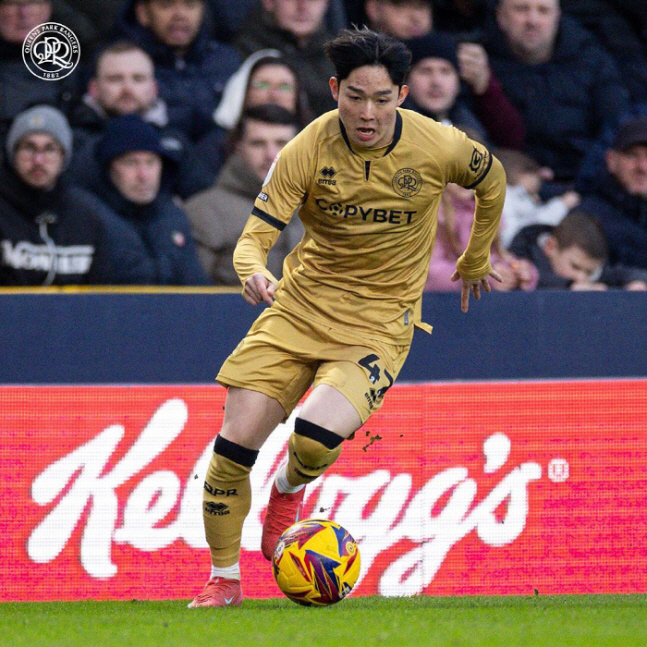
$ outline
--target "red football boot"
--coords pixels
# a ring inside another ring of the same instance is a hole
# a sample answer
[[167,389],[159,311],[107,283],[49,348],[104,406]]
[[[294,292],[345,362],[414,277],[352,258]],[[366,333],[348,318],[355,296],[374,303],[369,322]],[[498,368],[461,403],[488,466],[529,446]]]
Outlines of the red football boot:
[[278,491],[276,484],[273,484],[263,526],[261,545],[262,554],[267,560],[271,560],[280,535],[290,526],[298,521],[305,492],[305,486],[297,492],[284,494]]
[[214,577],[208,581],[203,590],[192,602],[188,604],[188,608],[239,606],[243,600],[243,596],[240,581],[235,579],[227,579],[220,577]]

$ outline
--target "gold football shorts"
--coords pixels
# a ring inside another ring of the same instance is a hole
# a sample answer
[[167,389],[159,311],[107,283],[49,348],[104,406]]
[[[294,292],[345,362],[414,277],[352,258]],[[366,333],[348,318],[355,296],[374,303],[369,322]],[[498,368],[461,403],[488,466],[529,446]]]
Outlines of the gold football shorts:
[[389,345],[371,341],[371,345],[353,345],[336,339],[332,328],[311,321],[306,322],[274,307],[265,310],[254,323],[247,334],[223,364],[216,379],[221,385],[245,388],[263,393],[277,400],[288,416],[311,385],[327,384],[341,392],[357,410],[363,424],[382,404],[384,395],[395,380],[407,356],[410,345]]

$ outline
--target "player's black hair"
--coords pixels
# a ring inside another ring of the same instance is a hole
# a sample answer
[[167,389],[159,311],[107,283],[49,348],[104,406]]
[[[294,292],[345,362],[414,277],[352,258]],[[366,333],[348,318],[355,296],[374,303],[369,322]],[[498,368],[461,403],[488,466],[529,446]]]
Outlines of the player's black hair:
[[368,65],[374,65],[383,66],[387,71],[391,80],[395,85],[400,86],[404,83],[410,66],[411,58],[411,51],[400,41],[383,33],[372,31],[365,27],[360,29],[356,28],[341,30],[336,38],[326,43],[325,50],[327,56],[335,68],[335,75],[338,82],[344,80],[357,68]]

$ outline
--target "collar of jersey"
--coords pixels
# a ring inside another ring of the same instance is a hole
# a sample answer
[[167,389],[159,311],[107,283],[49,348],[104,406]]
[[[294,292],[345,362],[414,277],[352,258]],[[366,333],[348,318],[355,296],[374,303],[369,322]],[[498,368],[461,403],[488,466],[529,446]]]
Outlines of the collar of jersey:
[[[382,156],[388,155],[395,147],[401,138],[402,130],[402,118],[399,111],[396,111],[396,121],[393,139],[386,149]],[[352,147],[345,128],[340,119],[339,123],[341,134],[349,150],[355,155],[359,155]],[[371,151],[367,148],[367,152]]]

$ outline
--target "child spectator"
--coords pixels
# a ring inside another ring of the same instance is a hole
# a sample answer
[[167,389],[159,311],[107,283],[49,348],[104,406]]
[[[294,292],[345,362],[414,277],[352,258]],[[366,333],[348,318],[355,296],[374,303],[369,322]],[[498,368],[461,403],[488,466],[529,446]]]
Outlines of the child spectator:
[[553,174],[550,168],[543,167],[530,156],[519,151],[508,149],[498,149],[495,154],[502,163],[507,174],[507,188],[500,229],[501,244],[507,249],[515,236],[522,228],[532,224],[557,225],[569,211],[579,203],[580,197],[578,193],[571,190],[543,202],[540,197],[540,190],[543,182],[552,179]]
[[[448,184],[442,198],[438,214],[438,226],[434,248],[429,268],[425,291],[460,291],[461,287],[460,282],[452,282],[450,278],[455,268],[457,260],[464,250],[470,235],[475,205],[473,191],[454,184]],[[536,268],[528,261],[516,258],[505,250],[495,241],[491,258],[492,267],[502,276],[502,282],[491,281],[492,288],[501,291],[508,291],[517,289],[532,290],[536,287],[538,276]]]
[[616,287],[635,290],[647,290],[647,270],[622,266],[610,266],[607,261],[608,251],[605,235],[597,221],[587,213],[581,210],[573,210],[557,226],[543,225],[531,225],[522,229],[515,237],[510,248],[513,253],[520,257],[532,262],[539,272],[538,288],[556,288],[576,290],[605,290],[611,287]]

